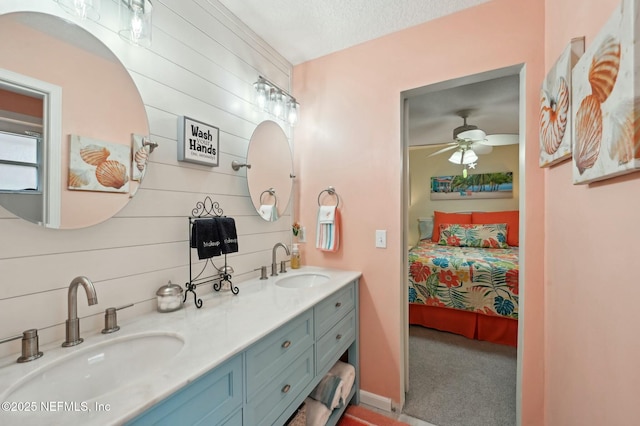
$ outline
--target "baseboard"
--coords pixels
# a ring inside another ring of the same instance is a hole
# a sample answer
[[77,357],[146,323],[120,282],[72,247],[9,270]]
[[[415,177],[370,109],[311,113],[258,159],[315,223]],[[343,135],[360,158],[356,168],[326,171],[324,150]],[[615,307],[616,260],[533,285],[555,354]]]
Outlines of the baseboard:
[[359,393],[360,403],[374,407],[388,412],[392,412],[392,402],[390,398],[384,397],[362,390],[360,390]]

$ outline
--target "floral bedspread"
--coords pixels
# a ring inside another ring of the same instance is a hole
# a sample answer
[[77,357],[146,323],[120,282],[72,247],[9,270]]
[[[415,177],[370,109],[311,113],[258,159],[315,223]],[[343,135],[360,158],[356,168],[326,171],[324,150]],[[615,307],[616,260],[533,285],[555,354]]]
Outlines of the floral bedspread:
[[421,240],[419,244],[409,251],[409,302],[476,312],[489,315],[518,319],[518,247],[511,247],[503,249],[443,246],[428,240]]

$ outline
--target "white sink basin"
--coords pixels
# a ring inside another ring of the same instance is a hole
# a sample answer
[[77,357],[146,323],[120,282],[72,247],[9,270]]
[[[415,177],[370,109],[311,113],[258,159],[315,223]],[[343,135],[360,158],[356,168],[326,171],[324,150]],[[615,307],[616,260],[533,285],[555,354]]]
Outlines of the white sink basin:
[[323,284],[329,280],[329,276],[323,274],[313,273],[302,273],[300,274],[292,275],[278,279],[275,283],[278,286],[286,288],[309,288],[317,286]]
[[[22,379],[9,390],[6,400],[19,402],[35,400],[44,401],[87,401],[98,397],[150,374],[158,374],[176,367],[169,362],[184,347],[184,341],[180,336],[163,333],[147,333],[140,335],[128,336],[78,349],[57,361],[38,370]],[[44,357],[37,362],[42,362],[46,356],[46,352]]]

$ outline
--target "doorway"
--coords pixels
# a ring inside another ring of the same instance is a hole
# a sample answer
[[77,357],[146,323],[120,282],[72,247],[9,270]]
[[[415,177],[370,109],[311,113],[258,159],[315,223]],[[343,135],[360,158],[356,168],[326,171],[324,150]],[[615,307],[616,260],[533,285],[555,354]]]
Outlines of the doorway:
[[[407,248],[414,242],[418,231],[411,230],[412,225],[416,229],[416,224],[410,220],[410,205],[412,201],[412,185],[427,185],[422,182],[411,182],[409,168],[409,149],[412,144],[410,128],[410,114],[411,100],[420,97],[430,97],[437,98],[450,90],[485,83],[489,83],[493,80],[512,77],[516,79],[518,95],[516,117],[517,124],[515,133],[523,134],[525,127],[525,68],[523,64],[513,66],[434,84],[406,91],[401,94],[402,108],[402,143],[403,173],[402,206],[403,240],[403,268],[402,287],[403,315],[402,334],[404,355],[402,369],[404,373],[403,377],[405,393],[409,390],[410,383],[409,360],[409,337],[408,252]],[[520,424],[522,358],[522,333],[524,321],[523,301],[525,284],[522,272],[524,268],[524,240],[520,240],[519,291],[518,343],[516,360],[515,407],[516,424]],[[525,147],[520,136],[520,142],[517,152],[518,157],[517,161],[519,172],[517,179],[518,187],[524,190],[525,170]],[[436,139],[436,143],[451,141],[453,136],[450,132],[455,126],[448,124],[449,133]],[[525,204],[524,196],[519,196],[516,204],[519,211],[523,213]],[[490,132],[506,133],[510,130],[488,128]],[[468,109],[473,113],[473,101],[470,101]],[[455,120],[457,111],[448,111]],[[442,156],[445,162],[450,154],[445,152]],[[462,125],[462,119],[458,118],[457,126]],[[520,224],[523,224],[523,215],[520,215]],[[462,206],[457,210],[464,211],[466,207]],[[469,124],[474,121],[470,117]]]

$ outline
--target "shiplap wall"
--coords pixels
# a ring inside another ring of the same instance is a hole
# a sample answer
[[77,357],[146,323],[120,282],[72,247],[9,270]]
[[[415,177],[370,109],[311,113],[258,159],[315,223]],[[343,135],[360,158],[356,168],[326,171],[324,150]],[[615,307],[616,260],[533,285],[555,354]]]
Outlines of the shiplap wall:
[[[140,91],[148,116],[151,138],[160,145],[152,154],[145,179],[136,195],[122,211],[107,221],[85,229],[71,230],[44,229],[16,217],[0,207],[0,338],[18,334],[27,329],[38,328],[41,345],[64,340],[68,285],[75,276],[84,275],[91,279],[96,287],[99,303],[89,308],[83,288],[78,290],[78,312],[81,319],[81,335],[100,331],[103,327],[105,308],[135,303],[134,307],[118,311],[120,323],[155,309],[155,291],[170,280],[182,286],[189,278],[188,217],[196,204],[207,196],[220,203],[225,215],[236,218],[240,252],[227,257],[235,271],[233,282],[242,290],[242,282],[259,274],[254,269],[271,263],[271,250],[276,242],[291,243],[291,208],[275,223],[264,222],[256,213],[248,194],[245,169],[235,173],[230,167],[233,160],[245,161],[250,136],[260,121],[271,118],[253,108],[253,83],[260,74],[289,91],[291,65],[215,0],[154,0],[152,48],[146,49],[132,46],[121,40],[116,33],[117,13],[116,2],[102,0],[102,17],[99,23],[79,21],[68,15],[52,0],[1,0],[0,12],[33,11],[53,14],[75,22],[86,29],[107,45],[125,65]],[[177,161],[177,121],[181,114],[220,127],[220,166],[213,168]],[[20,353],[20,341],[0,345],[0,356]],[[211,285],[198,287],[199,295],[211,292]],[[188,297],[188,308],[193,310],[193,297]],[[221,292],[214,297],[229,297]]]

